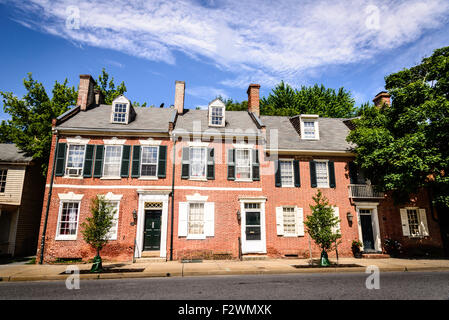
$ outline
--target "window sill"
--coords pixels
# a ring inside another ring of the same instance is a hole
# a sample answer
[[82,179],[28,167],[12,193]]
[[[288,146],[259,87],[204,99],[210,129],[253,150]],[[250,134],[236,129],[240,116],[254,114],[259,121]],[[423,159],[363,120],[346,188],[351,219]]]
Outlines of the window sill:
[[123,179],[119,176],[113,176],[109,177],[101,177],[100,180],[119,180]]
[[295,238],[299,237],[299,235],[293,234],[284,234],[283,237],[286,238]]
[[251,179],[236,179],[233,181],[238,182],[253,182],[253,180]]
[[208,181],[207,178],[189,178],[190,181],[200,181],[207,182]]
[[185,238],[188,240],[205,240],[206,238],[206,236],[204,235],[189,235]]
[[62,178],[69,179],[83,179],[83,176],[82,175],[78,176],[73,176],[65,175],[63,176],[62,177]]
[[143,176],[142,178],[142,176],[137,179],[139,180],[158,180],[158,177],[154,176],[155,177],[151,176],[146,176],[148,177]]
[[55,236],[55,241],[73,241],[77,240],[77,237],[75,236],[69,237],[57,236],[56,238]]

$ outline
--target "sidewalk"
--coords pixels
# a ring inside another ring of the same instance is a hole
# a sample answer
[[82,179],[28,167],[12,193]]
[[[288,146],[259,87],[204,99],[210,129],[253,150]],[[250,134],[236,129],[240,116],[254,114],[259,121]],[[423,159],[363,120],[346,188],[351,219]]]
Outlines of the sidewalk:
[[[105,267],[114,267],[114,269],[145,269],[142,272],[91,274],[80,274],[80,279],[108,279],[131,278],[195,276],[214,275],[271,274],[312,273],[325,273],[334,272],[338,273],[349,272],[365,272],[367,266],[375,265],[382,271],[449,271],[449,260],[430,260],[397,259],[393,258],[385,259],[366,259],[340,258],[339,264],[356,264],[362,267],[296,268],[292,265],[308,265],[308,259],[277,259],[246,261],[233,261],[221,260],[205,261],[198,263],[182,263],[178,261],[134,263],[104,263]],[[69,274],[62,274],[70,265],[0,265],[0,281],[30,281],[65,280]],[[76,264],[80,270],[89,270],[92,264]]]

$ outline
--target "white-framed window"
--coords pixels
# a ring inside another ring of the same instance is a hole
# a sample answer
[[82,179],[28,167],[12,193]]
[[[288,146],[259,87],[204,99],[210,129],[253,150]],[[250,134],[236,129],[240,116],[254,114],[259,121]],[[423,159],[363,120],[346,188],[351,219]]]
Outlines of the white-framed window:
[[224,117],[223,114],[224,108],[222,107],[217,107],[213,106],[215,107],[211,107],[211,125],[222,126]]
[[411,236],[418,236],[420,235],[419,228],[419,214],[417,209],[407,209],[407,215],[410,233]]
[[203,147],[191,147],[190,150],[190,178],[199,179],[205,179],[206,177],[207,159],[207,148]]
[[70,176],[81,176],[83,173],[84,162],[86,145],[69,144],[67,150],[67,157],[65,171],[65,175]]
[[196,202],[191,202],[190,204],[189,202],[188,223],[188,236],[198,237],[199,236],[203,236],[204,234],[205,215],[204,212],[204,203]]
[[251,180],[252,176],[252,170],[251,164],[252,150],[250,149],[236,149],[235,152],[235,176],[237,180]]
[[329,178],[328,161],[323,161],[315,160],[316,175],[317,185],[318,188],[329,188]]
[[158,157],[158,153],[159,147],[157,146],[142,146],[141,150],[141,176],[144,177],[156,177],[157,175]]
[[117,240],[118,230],[119,213],[120,203],[119,201],[107,201],[108,204],[113,208],[114,214],[113,222],[107,237],[108,237],[109,240]]
[[429,236],[429,230],[427,222],[426,210],[422,208],[413,207],[400,208],[400,213],[402,225],[403,235],[410,237],[422,237]]
[[9,170],[5,169],[0,169],[0,193],[4,193],[6,188],[7,172]]
[[128,104],[126,103],[114,103],[112,119],[113,124],[114,123],[127,123],[128,113]]
[[279,164],[281,172],[281,186],[284,187],[293,187],[294,185],[294,177],[293,160],[279,160]]
[[56,240],[76,240],[77,236],[80,206],[80,201],[61,201],[58,220]]
[[296,212],[295,207],[283,207],[283,221],[284,235],[291,235],[295,236],[297,233],[297,225]]
[[121,162],[122,152],[122,147],[120,144],[119,146],[115,145],[106,145],[105,147],[105,151],[103,171],[103,177],[119,177],[120,175]]
[[317,121],[318,116],[316,115],[304,115],[306,116],[301,116],[301,138],[303,139],[314,140],[318,140],[319,138],[319,130],[318,119]]

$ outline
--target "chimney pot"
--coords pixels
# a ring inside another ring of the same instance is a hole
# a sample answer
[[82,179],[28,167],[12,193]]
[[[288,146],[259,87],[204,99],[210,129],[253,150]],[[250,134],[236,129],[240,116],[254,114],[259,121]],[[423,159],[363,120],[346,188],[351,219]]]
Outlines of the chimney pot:
[[185,81],[175,81],[175,105],[174,103],[175,109],[176,109],[178,114],[183,114],[184,110],[185,89]]
[[258,84],[250,84],[247,91],[248,97],[248,111],[253,113],[258,117],[260,116],[259,97],[259,93],[260,85]]

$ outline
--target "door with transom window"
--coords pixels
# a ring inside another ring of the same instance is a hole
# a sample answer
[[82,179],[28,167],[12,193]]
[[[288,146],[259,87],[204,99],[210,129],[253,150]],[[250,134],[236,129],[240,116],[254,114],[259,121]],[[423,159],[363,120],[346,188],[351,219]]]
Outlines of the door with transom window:
[[262,203],[253,203],[249,202],[243,204],[243,210],[241,214],[241,221],[242,233],[241,237],[242,247],[242,253],[266,253],[265,225],[265,217],[263,205]]

